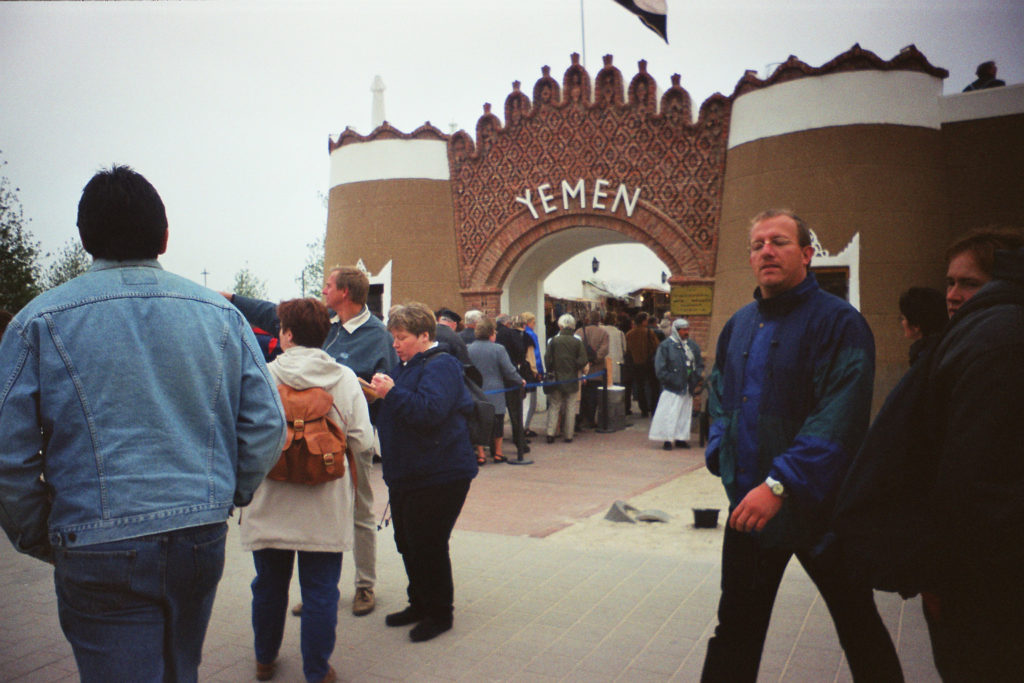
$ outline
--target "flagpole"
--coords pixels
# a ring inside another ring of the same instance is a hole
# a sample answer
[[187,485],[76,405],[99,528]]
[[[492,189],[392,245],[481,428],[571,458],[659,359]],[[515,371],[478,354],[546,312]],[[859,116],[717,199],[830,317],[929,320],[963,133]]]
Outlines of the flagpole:
[[584,5],[583,7],[584,0],[580,0],[581,30],[581,48],[582,64],[585,70],[586,66],[585,36],[584,15]]

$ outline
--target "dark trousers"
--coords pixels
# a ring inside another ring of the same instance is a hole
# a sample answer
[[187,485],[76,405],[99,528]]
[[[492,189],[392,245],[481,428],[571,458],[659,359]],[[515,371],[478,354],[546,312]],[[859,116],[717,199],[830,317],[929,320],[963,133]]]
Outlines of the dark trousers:
[[407,491],[389,491],[396,546],[402,557],[409,583],[407,590],[410,607],[424,615],[443,621],[452,621],[454,589],[448,541],[469,490],[470,480],[466,479]]
[[583,381],[580,394],[578,427],[594,428],[596,425],[596,414],[599,394],[598,390],[599,382],[604,381],[600,379]]
[[512,435],[513,441],[517,449],[518,454],[525,454],[526,442],[525,430],[523,423],[523,389],[514,389],[505,392],[507,414],[511,425]]
[[633,364],[630,368],[630,374],[632,378],[632,387],[642,415],[646,416],[653,412],[657,395],[659,391],[651,362],[643,364]]
[[998,683],[1021,681],[1024,670],[1024,603],[1021,589],[1016,581],[1009,585],[1003,585],[977,577],[959,591],[942,596],[932,595],[924,596],[924,610],[936,667],[943,681],[947,683],[972,683],[979,681]]
[[756,680],[765,639],[775,598],[788,561],[794,553],[817,587],[830,612],[855,681],[887,682],[903,680],[900,664],[890,637],[877,611],[871,589],[853,584],[844,576],[826,570],[808,552],[760,547],[753,535],[736,531],[726,525],[723,547],[722,574],[722,591],[718,611],[718,626],[709,642],[701,680],[734,683]]

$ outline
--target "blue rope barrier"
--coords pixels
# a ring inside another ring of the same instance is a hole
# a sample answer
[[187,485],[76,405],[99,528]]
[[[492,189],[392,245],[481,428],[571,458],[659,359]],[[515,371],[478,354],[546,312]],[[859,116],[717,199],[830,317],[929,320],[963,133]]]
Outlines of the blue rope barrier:
[[600,378],[606,375],[605,369],[600,371],[580,377],[567,380],[543,382],[528,383],[524,386],[519,385],[505,388],[488,390],[483,392],[485,395],[498,394],[523,389],[548,386],[552,386],[576,382],[580,382],[584,380]]

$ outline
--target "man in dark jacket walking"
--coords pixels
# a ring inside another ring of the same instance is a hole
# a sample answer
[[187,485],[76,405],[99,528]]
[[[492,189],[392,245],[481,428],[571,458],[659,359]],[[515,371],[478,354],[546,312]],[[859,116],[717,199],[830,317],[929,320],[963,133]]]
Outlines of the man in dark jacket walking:
[[795,554],[817,587],[830,612],[853,675],[856,681],[903,681],[900,666],[891,639],[878,614],[870,587],[853,584],[843,573],[811,556],[811,548],[822,532],[842,478],[868,427],[874,368],[874,340],[865,319],[846,302],[821,290],[808,270],[813,252],[809,228],[789,211],[767,211],[754,218],[750,235],[750,263],[758,284],[754,300],[729,319],[719,338],[709,389],[709,409],[712,421],[705,457],[709,471],[721,477],[731,508],[723,544],[721,594],[716,632],[709,642],[701,680],[734,683],[755,680],[776,594],[789,559]]

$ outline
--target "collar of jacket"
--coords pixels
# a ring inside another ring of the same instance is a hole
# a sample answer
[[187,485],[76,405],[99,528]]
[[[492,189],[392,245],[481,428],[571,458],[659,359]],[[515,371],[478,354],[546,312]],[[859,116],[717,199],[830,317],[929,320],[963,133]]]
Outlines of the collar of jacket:
[[409,367],[426,362],[427,360],[440,353],[446,353],[446,351],[435,341],[434,345],[426,350],[418,353],[405,363],[405,367]]
[[117,268],[138,267],[148,267],[162,270],[162,267],[156,259],[131,259],[119,261],[104,259],[95,259],[89,269],[91,271],[97,271]]
[[759,287],[754,289],[754,297],[761,313],[767,317],[785,315],[809,298],[820,289],[818,284],[813,274],[808,272],[806,278],[796,286],[776,296],[769,298],[764,298]]

